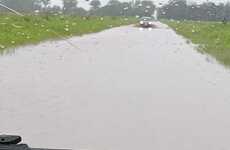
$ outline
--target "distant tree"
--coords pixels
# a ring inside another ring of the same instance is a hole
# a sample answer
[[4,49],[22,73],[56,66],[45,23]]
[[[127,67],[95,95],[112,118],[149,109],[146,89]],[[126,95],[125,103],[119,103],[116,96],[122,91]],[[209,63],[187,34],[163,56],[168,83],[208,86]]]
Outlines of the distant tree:
[[124,2],[120,4],[122,9],[121,14],[121,15],[126,16],[130,16],[131,14],[132,6],[131,2]]
[[109,3],[108,1],[107,6],[113,6],[121,4],[122,3],[118,0],[109,0]]
[[168,4],[164,5],[160,10],[160,16],[164,16],[165,18],[172,19],[176,19],[181,20],[186,18],[187,16],[187,1],[185,0],[170,0]]
[[44,6],[45,7],[47,8],[50,3],[50,0],[40,0],[41,2]]
[[144,0],[142,1],[138,0],[134,3],[134,7],[132,11],[132,15],[141,16],[151,16],[153,15],[156,8],[156,7],[153,2],[153,1],[148,0]]
[[227,20],[230,20],[229,15],[230,17],[230,4],[219,3],[219,4],[208,1],[201,4],[198,4],[194,2],[192,3],[187,4],[186,0],[170,0],[169,3],[160,8],[159,12],[158,13],[160,18],[174,19],[179,20],[187,19],[191,20],[195,20],[214,21],[222,21],[224,18],[227,22]]
[[86,16],[88,12],[83,8],[82,7],[78,7],[74,10],[74,14],[78,15],[79,16]]
[[98,9],[94,12],[95,15],[104,16],[138,16],[149,16],[153,15],[153,14],[155,10],[155,6],[153,2],[154,1],[149,0],[145,0],[141,1],[140,0],[125,2],[121,2],[117,0],[109,0],[109,2],[104,6]]
[[41,5],[40,0],[1,0],[1,4],[2,3],[7,6],[18,11],[23,12],[30,12],[34,10],[40,5]]
[[144,11],[145,16],[152,16],[155,10],[155,4],[154,6],[153,1],[149,0],[145,0],[141,2],[142,6],[140,7],[142,7],[142,11]]
[[106,16],[121,16],[123,8],[122,7],[122,3],[120,1],[116,0],[109,0],[109,2],[104,6],[100,8],[93,12],[95,14],[93,15]]
[[229,21],[230,19],[230,2],[229,2],[225,5],[224,12],[224,17],[227,18],[225,19]]
[[136,0],[134,4],[134,7],[139,8],[137,7],[141,7],[141,1],[140,0]]
[[[39,0],[39,2],[41,6],[41,11],[45,13],[47,15],[50,15],[48,14],[53,11],[52,10],[51,6],[49,6],[50,2],[50,0]],[[48,17],[49,16],[47,16],[47,17]]]
[[64,13],[73,13],[73,11],[77,8],[77,4],[78,4],[77,0],[63,0],[63,7]]
[[93,0],[90,2],[91,8],[91,9],[95,10],[99,8],[101,4],[102,3],[98,0]]
[[61,12],[62,10],[60,6],[55,5],[52,7],[47,7],[47,12],[51,13],[52,14],[57,14]]

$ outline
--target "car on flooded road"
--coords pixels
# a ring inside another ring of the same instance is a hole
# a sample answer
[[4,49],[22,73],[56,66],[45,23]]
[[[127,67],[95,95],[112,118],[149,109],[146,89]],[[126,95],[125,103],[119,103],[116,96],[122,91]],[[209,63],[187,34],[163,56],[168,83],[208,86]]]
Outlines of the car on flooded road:
[[154,19],[151,17],[141,17],[139,21],[139,26],[145,28],[154,27]]

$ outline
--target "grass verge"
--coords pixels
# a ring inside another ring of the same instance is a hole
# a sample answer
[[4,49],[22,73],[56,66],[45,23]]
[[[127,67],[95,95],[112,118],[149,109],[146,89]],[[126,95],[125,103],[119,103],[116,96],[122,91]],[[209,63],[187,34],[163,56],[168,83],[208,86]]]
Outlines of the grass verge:
[[81,35],[89,33],[98,32],[105,29],[118,26],[132,24],[136,22],[135,18],[111,17],[89,17],[91,18],[72,16],[27,16],[21,17],[13,15],[0,15],[0,52],[3,52],[5,49],[13,47],[32,43],[32,44],[40,42],[48,39],[52,39],[71,36],[76,35]]
[[165,23],[175,30],[177,33],[182,35],[186,38],[191,40],[194,44],[198,44],[203,52],[205,52],[216,58],[219,62],[229,67],[230,65],[230,24],[223,24],[219,22],[205,22],[185,21],[174,21],[164,20],[161,22]]

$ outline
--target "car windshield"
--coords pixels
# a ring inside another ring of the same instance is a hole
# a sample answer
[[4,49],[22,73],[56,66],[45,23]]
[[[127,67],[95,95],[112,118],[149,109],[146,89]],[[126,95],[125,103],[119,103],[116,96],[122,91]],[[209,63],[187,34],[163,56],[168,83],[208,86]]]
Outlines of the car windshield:
[[[22,136],[22,142],[33,148],[88,150],[230,150],[230,17],[230,0],[0,0],[0,132],[0,150],[30,150],[26,145],[19,145]],[[18,136],[5,136],[9,134]]]
[[153,19],[150,17],[143,17],[139,20],[147,21],[151,21]]

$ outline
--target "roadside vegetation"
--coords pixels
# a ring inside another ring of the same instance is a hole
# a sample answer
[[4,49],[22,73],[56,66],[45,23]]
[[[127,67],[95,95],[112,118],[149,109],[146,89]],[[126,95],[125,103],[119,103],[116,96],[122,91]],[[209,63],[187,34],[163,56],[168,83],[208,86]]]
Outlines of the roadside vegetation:
[[192,2],[192,3],[187,0],[171,0],[166,4],[165,4],[159,9],[158,13],[158,17],[171,27],[179,34],[183,35],[186,38],[190,40],[201,47],[198,49],[211,55],[217,59],[221,63],[225,65],[230,66],[230,23],[229,25],[230,19],[230,2],[205,1],[201,3],[197,1]]
[[37,43],[44,40],[58,38],[67,37],[75,35],[84,35],[82,34],[97,32],[109,28],[124,25],[132,24],[137,20],[133,17],[126,18],[122,17],[86,17],[68,16],[60,15],[54,16],[56,15],[49,16],[43,15],[45,16],[23,16],[23,17],[12,15],[8,15],[0,15],[0,52],[8,48],[31,43]]
[[230,66],[230,24],[224,24],[220,22],[210,22],[190,21],[174,21],[164,20],[163,22],[167,24],[174,29],[177,33],[182,35],[186,38],[191,40],[194,44],[198,44],[200,46],[200,50],[209,54],[216,58],[218,61],[225,65]]
[[[117,0],[109,0],[108,3],[102,6],[100,0],[86,0],[90,9],[88,10],[79,6],[78,4],[79,0],[60,0],[61,4],[54,3],[50,0],[0,0],[0,52],[5,51],[5,49],[13,47],[30,43],[37,43],[48,39],[63,38],[75,35],[79,35],[96,32],[109,28],[124,25],[132,24],[136,22],[136,16],[149,16],[153,13],[156,8],[152,0],[135,1],[131,1],[124,2]],[[18,14],[23,16],[12,15],[12,12]]]

